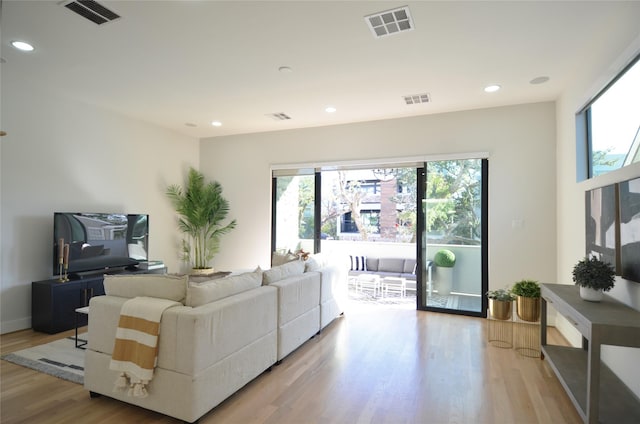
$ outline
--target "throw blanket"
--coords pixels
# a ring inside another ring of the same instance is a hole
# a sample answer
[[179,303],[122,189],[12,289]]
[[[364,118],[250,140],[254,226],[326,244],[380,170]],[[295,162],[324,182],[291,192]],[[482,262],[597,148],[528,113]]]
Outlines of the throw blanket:
[[148,297],[136,297],[125,302],[122,307],[117,330],[114,348],[109,369],[121,372],[115,384],[115,390],[123,390],[128,388],[128,395],[136,397],[146,397],[148,393],[146,387],[153,377],[153,373],[157,362],[158,343],[161,315],[168,308],[182,305],[181,303],[170,300]]

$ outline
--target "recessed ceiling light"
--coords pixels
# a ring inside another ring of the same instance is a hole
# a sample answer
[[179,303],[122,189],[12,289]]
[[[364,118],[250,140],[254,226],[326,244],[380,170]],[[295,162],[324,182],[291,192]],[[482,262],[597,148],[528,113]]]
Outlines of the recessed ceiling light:
[[497,91],[501,89],[501,86],[499,85],[493,84],[495,85],[489,85],[484,88],[484,91],[488,93],[492,93]]
[[328,106],[325,108],[325,112],[330,113],[334,113],[338,110],[334,107],[332,106]]
[[184,124],[185,126],[190,127],[197,127],[197,125],[193,123],[189,122],[188,122]]
[[547,76],[541,76],[535,78],[530,81],[530,84],[535,85],[546,83],[550,78]]
[[279,72],[284,73],[291,73],[293,72],[292,68],[291,68],[287,66],[282,66],[278,68]]
[[213,126],[218,127],[222,126],[222,123],[219,121],[212,121],[211,124]]
[[14,41],[10,44],[15,48],[22,51],[33,51],[34,47],[30,44],[26,42],[22,41]]

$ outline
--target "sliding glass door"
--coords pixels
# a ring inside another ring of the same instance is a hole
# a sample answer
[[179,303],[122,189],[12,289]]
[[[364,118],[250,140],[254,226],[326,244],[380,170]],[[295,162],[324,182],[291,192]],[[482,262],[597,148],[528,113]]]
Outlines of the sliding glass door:
[[[414,261],[415,266],[398,272],[416,275],[409,277],[403,276],[404,282],[399,299],[383,298],[384,291],[373,292],[367,301],[406,303],[419,309],[479,316],[485,316],[488,281],[487,212],[488,161],[484,159],[460,159],[401,164],[382,164],[377,168],[312,169],[278,170],[273,172],[272,249],[272,264],[289,259],[299,251],[334,253],[353,258],[387,258]],[[369,269],[368,260],[366,272],[375,274],[377,270],[381,281],[388,275],[377,269]],[[391,284],[391,277],[382,284]],[[363,296],[358,291],[353,297]]]
[[283,259],[302,250],[313,253],[317,252],[316,243],[316,175],[313,169],[307,170],[302,169],[298,170],[285,170],[274,172],[272,180],[272,192],[273,196],[272,209],[272,255]]
[[484,159],[462,159],[425,162],[424,168],[418,170],[418,190],[421,206],[418,211],[419,237],[418,250],[421,273],[419,280],[418,309],[464,314],[484,317],[486,308],[486,298],[483,294],[487,291],[488,283],[487,274],[487,187],[488,161]]

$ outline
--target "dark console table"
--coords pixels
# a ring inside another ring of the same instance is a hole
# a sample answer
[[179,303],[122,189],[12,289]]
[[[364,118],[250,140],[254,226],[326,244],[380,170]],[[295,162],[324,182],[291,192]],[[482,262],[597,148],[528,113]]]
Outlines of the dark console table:
[[[541,289],[541,347],[542,357],[548,361],[585,423],[640,423],[640,401],[626,386],[601,360],[601,345],[610,345],[640,348],[640,312],[629,307],[606,295],[601,302],[590,302],[582,300],[579,295],[579,287],[574,285],[542,284]],[[549,304],[558,312],[568,320],[582,335],[582,348],[547,345],[547,310]]]
[[[57,279],[51,279],[40,281],[32,282],[32,328],[36,331],[52,334],[76,328],[76,324],[81,327],[87,324],[87,315],[76,317],[76,309],[87,306],[91,297],[105,294],[103,285],[104,273],[100,273],[95,275],[60,283]],[[166,274],[166,268],[150,270],[125,270],[117,273],[122,274],[157,273]]]

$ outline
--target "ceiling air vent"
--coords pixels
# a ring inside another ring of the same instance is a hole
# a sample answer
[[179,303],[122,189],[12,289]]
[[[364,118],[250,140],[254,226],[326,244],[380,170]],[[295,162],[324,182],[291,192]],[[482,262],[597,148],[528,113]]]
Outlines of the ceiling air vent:
[[62,3],[66,8],[91,21],[99,25],[118,19],[121,17],[104,6],[93,0],[76,0],[70,2]]
[[268,114],[267,116],[275,120],[287,120],[291,119],[291,117],[284,113],[271,113],[273,114]]
[[399,8],[365,16],[365,19],[375,38],[378,38],[406,31],[411,31],[414,27],[408,6],[404,6]]
[[402,96],[406,104],[409,105],[424,103],[426,103],[430,102],[430,96],[428,93],[420,94],[414,95]]

